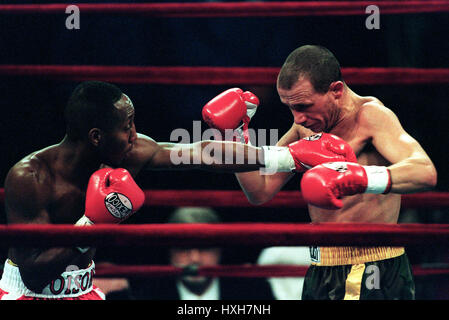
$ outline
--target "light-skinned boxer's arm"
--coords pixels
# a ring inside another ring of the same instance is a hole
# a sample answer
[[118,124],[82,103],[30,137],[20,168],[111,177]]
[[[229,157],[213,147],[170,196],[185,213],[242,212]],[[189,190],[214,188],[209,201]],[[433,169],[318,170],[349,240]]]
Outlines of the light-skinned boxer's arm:
[[[238,132],[237,128],[243,121],[247,128],[251,119],[259,107],[260,101],[256,96],[256,104],[249,104],[243,96],[243,90],[236,88],[232,88],[223,92],[211,100],[203,107],[202,114],[203,119],[211,128],[218,130],[217,140],[226,140],[229,138],[224,134],[225,131]],[[236,173],[236,177],[249,202],[255,204],[260,204],[272,198],[293,175],[293,173],[287,172],[281,172],[269,175],[261,175],[259,170],[255,171]],[[298,140],[296,132],[293,132],[294,139],[288,139],[291,142]],[[244,143],[250,143],[249,139]],[[288,143],[283,145],[285,147]]]
[[[295,164],[295,171],[301,173],[318,164],[335,161],[344,161],[357,162],[356,157],[351,147],[339,137],[325,133],[315,134],[310,130],[294,123],[287,133],[278,142],[276,146],[287,147],[293,156]],[[258,172],[250,172],[248,173],[238,173],[236,176],[242,189],[245,193],[249,201],[254,204],[261,204],[266,202],[273,198],[283,187],[294,174],[281,172],[267,175],[262,175]]]
[[393,165],[387,166],[363,166],[355,164],[340,162],[324,164],[313,168],[304,175],[300,185],[304,198],[307,202],[316,206],[328,209],[337,209],[343,206],[341,199],[345,196],[363,193],[373,193],[378,194],[392,192],[402,194],[429,190],[436,185],[437,177],[436,170],[432,162],[418,142],[404,130],[395,114],[384,106],[375,104],[364,107],[360,115],[361,130],[369,137],[379,153]]
[[[243,90],[237,88],[233,88],[225,91],[214,98],[203,107],[202,113],[203,119],[211,128],[218,129],[222,135],[224,130],[238,131],[236,129],[243,121],[247,128],[249,122],[259,107],[260,102],[258,98],[252,99],[257,101],[255,109],[252,104],[247,102],[248,99],[242,95]],[[262,172],[258,171],[236,173],[236,177],[249,202],[253,204],[261,204],[271,199],[288,181],[294,174],[290,172],[280,172],[272,174],[259,174]],[[285,147],[292,142],[299,140],[299,133],[297,129],[294,125],[281,140],[276,145]]]
[[364,107],[360,115],[361,124],[371,138],[372,143],[379,153],[392,164],[388,168],[391,174],[392,185],[390,192],[403,194],[408,193],[418,192],[431,189],[436,185],[437,179],[437,172],[431,160],[420,144],[404,130],[397,116],[389,109],[382,105],[373,103]]
[[[5,207],[8,224],[52,224],[48,210],[50,206],[54,192],[54,188],[51,175],[45,168],[45,165],[37,160],[32,160],[24,164],[17,165],[10,170],[5,181]],[[38,292],[44,288],[49,282],[63,272],[68,265],[80,265],[79,261],[81,254],[76,248],[64,247],[40,248],[20,247],[11,247],[8,256],[18,265],[23,280],[26,286],[31,290]],[[93,249],[84,255],[91,255],[90,260],[93,256],[95,250]]]
[[[262,172],[265,176],[272,175],[277,172],[291,172],[289,171],[303,172],[312,167],[318,164],[333,161],[349,161],[356,162],[356,157],[351,147],[339,137],[325,133],[319,133],[290,143],[286,146],[266,146],[262,147],[264,151],[264,161],[267,169]],[[250,120],[259,107],[259,100],[253,93],[237,88],[232,88],[223,92],[208,102],[203,108],[202,113],[204,121],[208,123],[213,129],[217,129],[222,133],[226,130],[234,132],[242,121],[244,123],[243,132],[247,129]],[[270,199],[283,185],[283,178],[279,183],[275,183],[276,187],[267,189],[266,179],[255,180],[250,178],[251,182],[247,184],[241,180],[241,185],[249,200],[254,203],[254,194],[260,193],[263,199]],[[268,170],[275,167],[277,162],[277,170]],[[277,181],[278,176],[274,179],[268,181]],[[261,192],[268,195],[267,197],[263,196]],[[294,133],[293,136],[298,135]]]
[[[295,174],[292,172],[280,172],[269,175],[261,175],[259,171],[248,172],[236,173],[235,175],[239,184],[246,196],[249,202],[255,205],[260,205],[272,199],[282,188]],[[276,146],[286,146],[300,139],[301,138],[301,134],[297,125],[293,124],[292,126],[277,143]]]

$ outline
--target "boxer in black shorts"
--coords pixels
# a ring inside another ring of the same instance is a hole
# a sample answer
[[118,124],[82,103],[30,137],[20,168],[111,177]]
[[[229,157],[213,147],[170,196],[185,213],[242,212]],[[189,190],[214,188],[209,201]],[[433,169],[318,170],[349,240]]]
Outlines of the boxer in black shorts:
[[[412,271],[411,267],[403,248],[378,247],[374,248],[353,248],[343,247],[323,248],[311,247],[311,257],[319,258],[318,250],[325,251],[330,255],[344,254],[353,251],[365,252],[370,258],[371,262],[352,264],[345,264],[341,260],[338,265],[332,265],[331,261],[327,261],[326,265],[321,264],[316,260],[312,260],[312,264],[308,270],[305,279],[302,296],[302,300],[392,300],[396,299],[407,300],[414,299],[415,289]],[[347,257],[347,262],[356,262]],[[394,256],[396,257],[386,258],[389,256]]]
[[[330,161],[307,169],[301,180],[301,192],[307,204],[311,222],[356,223],[397,223],[401,204],[401,194],[431,190],[437,184],[437,172],[431,160],[419,143],[405,131],[395,113],[375,97],[359,95],[350,89],[343,79],[338,61],[328,49],[314,45],[305,45],[294,50],[286,59],[277,77],[277,90],[281,101],[291,113],[293,118],[293,125],[278,142],[276,146],[286,146],[299,139],[318,134],[332,134],[341,138],[351,146],[357,158],[354,162],[336,162]],[[305,280],[304,299],[414,299],[413,281],[407,257],[402,247],[355,247],[333,248],[314,248],[312,257],[315,261]],[[267,202],[295,175],[290,172],[280,172],[269,175],[261,175],[258,171],[236,173],[237,179],[250,202],[257,205]],[[364,287],[364,282],[369,276],[365,271],[379,268],[379,289],[371,290]]]

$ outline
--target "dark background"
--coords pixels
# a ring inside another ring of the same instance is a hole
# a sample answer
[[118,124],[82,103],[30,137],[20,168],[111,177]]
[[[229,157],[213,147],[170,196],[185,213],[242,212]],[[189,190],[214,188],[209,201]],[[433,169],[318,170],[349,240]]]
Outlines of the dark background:
[[[364,25],[368,15],[352,16],[241,18],[151,18],[139,16],[88,14],[81,13],[81,29],[69,30],[64,27],[67,14],[49,15],[0,15],[0,64],[174,66],[259,66],[280,67],[290,51],[304,44],[320,44],[330,49],[339,60],[342,67],[398,67],[449,68],[448,49],[449,13],[383,15],[381,2],[377,2],[380,9],[380,30],[368,30]],[[0,175],[2,187],[9,168],[29,153],[59,142],[64,135],[63,110],[68,97],[78,82],[49,80],[42,77],[0,77],[1,130],[2,144]],[[359,95],[375,95],[397,114],[405,130],[418,140],[432,159],[438,171],[437,191],[449,191],[449,173],[447,157],[448,129],[448,84],[362,86],[347,84]],[[191,132],[194,120],[201,120],[201,107],[215,95],[233,86],[202,86],[117,84],[132,99],[136,109],[136,129],[160,142],[169,141],[170,133],[177,128],[184,128]],[[143,189],[215,189],[240,190],[233,174],[218,174],[200,171],[165,172],[144,172],[136,179]],[[279,137],[290,127],[292,120],[288,108],[280,104],[274,82],[272,86],[247,86],[243,90],[251,90],[261,98],[261,105],[251,123],[253,129],[279,129]],[[309,222],[306,210],[292,209],[267,209],[254,207],[249,209],[216,208],[226,222],[249,221],[284,222]],[[98,258],[130,263],[164,261],[162,249],[151,248],[146,256],[128,249],[117,257],[114,249],[105,248]],[[447,209],[435,210],[403,210],[400,222],[449,223],[449,213]],[[414,247],[407,250],[413,263],[448,261],[447,252]],[[126,223],[140,223],[163,222],[171,207],[145,209]],[[258,248],[231,250],[227,256],[229,263],[253,261],[257,258]],[[421,298],[435,298],[433,281],[428,279],[417,286]],[[299,176],[291,180],[283,190],[295,190],[299,188]],[[29,1],[9,1],[9,3],[33,3]],[[85,2],[127,2],[123,1],[81,1]],[[203,122],[203,131],[208,126]]]

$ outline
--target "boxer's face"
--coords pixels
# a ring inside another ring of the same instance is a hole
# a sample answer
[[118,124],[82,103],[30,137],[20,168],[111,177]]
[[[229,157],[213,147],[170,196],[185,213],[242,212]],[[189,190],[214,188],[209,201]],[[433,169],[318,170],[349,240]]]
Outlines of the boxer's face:
[[134,118],[135,114],[133,105],[130,99],[124,93],[120,100],[114,104],[118,112],[120,120],[112,131],[105,134],[105,138],[100,151],[105,158],[103,161],[107,164],[118,166],[123,161],[133,148],[135,142],[137,138],[136,130],[134,122]]
[[295,124],[301,125],[315,132],[320,132],[328,130],[333,127],[338,120],[339,110],[333,94],[329,91],[323,94],[316,92],[311,83],[307,78],[300,78],[294,86],[290,89],[283,89],[278,86],[277,89],[282,103],[288,106],[293,116]]

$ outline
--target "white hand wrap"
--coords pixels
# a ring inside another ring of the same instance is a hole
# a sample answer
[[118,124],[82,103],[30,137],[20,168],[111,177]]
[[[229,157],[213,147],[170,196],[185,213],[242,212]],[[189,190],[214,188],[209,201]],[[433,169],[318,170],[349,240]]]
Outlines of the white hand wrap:
[[380,194],[388,192],[391,186],[391,180],[390,173],[387,167],[381,166],[363,166],[364,169],[367,175],[368,181],[367,187],[365,193]]
[[264,161],[265,167],[261,170],[266,173],[270,173],[272,174],[276,172],[292,172],[295,168],[295,163],[293,158],[290,152],[288,147],[268,146],[263,146],[262,148],[264,151]]

